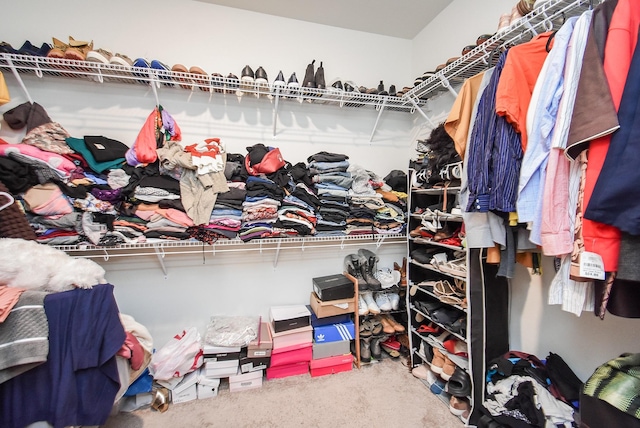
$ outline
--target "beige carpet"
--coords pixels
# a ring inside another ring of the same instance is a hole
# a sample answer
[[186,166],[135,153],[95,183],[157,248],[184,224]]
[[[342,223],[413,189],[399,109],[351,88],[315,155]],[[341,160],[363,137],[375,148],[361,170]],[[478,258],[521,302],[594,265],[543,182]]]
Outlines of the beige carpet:
[[262,388],[232,393],[222,385],[217,397],[172,405],[163,414],[149,408],[127,413],[119,413],[108,420],[103,428],[178,427],[253,427],[260,428],[317,427],[382,428],[394,427],[459,428],[464,426],[462,421],[450,413],[448,407],[421,382],[412,375],[400,360],[385,359],[381,362],[364,366],[359,370],[312,378],[309,374],[281,379],[264,380]]

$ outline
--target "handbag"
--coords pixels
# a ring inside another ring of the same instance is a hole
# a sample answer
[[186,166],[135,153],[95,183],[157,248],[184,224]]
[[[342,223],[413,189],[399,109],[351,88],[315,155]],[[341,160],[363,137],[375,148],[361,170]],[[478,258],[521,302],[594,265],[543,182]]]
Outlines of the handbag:
[[5,81],[5,79],[3,74],[0,70],[0,105],[6,104],[7,103],[11,101],[11,99],[9,91]]

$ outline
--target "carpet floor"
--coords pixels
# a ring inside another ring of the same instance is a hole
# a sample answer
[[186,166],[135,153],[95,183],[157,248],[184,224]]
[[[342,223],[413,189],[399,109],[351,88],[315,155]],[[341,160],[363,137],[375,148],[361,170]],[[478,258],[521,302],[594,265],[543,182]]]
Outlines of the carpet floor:
[[460,428],[465,424],[450,412],[447,405],[437,396],[433,394],[423,382],[413,376],[401,359],[387,359],[347,372],[312,378],[309,374],[280,379],[264,380],[262,388],[230,393],[227,384],[223,382],[216,397],[172,405],[163,414],[148,407],[128,413],[122,412],[110,417],[103,428],[226,427],[238,427],[280,428],[299,427],[334,428],[339,427],[360,428],[391,428],[395,427]]

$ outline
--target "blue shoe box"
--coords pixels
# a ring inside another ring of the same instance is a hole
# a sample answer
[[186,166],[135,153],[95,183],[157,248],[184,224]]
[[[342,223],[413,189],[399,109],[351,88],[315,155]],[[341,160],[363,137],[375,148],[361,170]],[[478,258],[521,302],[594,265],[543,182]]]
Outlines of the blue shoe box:
[[355,337],[355,327],[353,321],[319,326],[314,328],[314,343],[320,343],[344,340],[353,340]]
[[352,314],[346,313],[348,314],[343,314],[320,318],[317,317],[310,305],[306,305],[311,314],[311,324],[314,328],[320,326],[328,325],[333,324],[350,322]]

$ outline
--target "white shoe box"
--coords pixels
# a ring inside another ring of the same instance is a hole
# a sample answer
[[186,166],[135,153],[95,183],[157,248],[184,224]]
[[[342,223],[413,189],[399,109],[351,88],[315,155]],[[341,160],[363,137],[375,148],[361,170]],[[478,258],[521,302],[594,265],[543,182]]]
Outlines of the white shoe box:
[[197,390],[197,398],[200,399],[212,398],[217,396],[221,380],[218,378],[210,378],[202,375],[198,377]]
[[229,377],[229,388],[230,392],[242,391],[252,389],[258,388],[262,387],[262,382],[263,378],[264,370],[258,370],[256,371],[250,372],[242,374],[239,370],[236,375]]

